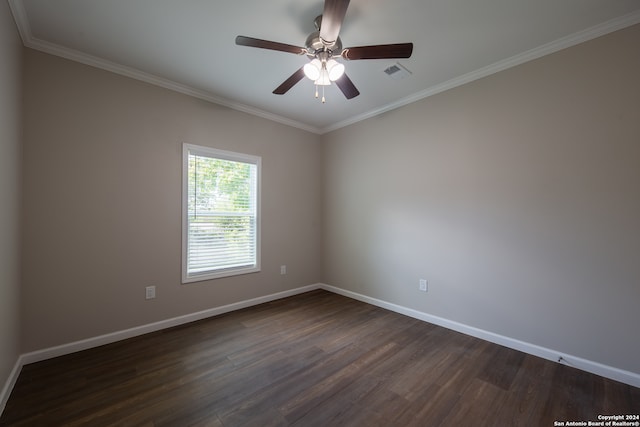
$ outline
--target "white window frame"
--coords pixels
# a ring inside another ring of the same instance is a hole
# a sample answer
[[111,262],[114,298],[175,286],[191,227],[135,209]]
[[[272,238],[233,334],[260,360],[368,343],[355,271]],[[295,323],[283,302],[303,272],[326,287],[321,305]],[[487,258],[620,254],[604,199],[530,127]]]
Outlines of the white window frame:
[[[261,157],[185,143],[183,147],[182,196],[182,284],[258,272],[260,271],[261,247],[260,241],[261,229],[260,225],[261,219]],[[188,250],[189,246],[188,225],[188,200],[189,158],[190,154],[256,165],[256,209],[255,252],[256,256],[255,264],[251,266],[235,267],[214,270],[202,273],[188,273]]]

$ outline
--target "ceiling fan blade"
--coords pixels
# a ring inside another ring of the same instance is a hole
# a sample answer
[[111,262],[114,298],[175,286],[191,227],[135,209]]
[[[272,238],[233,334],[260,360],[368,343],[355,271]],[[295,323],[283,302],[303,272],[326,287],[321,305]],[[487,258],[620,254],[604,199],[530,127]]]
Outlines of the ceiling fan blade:
[[360,93],[353,83],[345,73],[339,78],[335,82],[339,89],[340,89],[347,99],[351,99],[359,95]]
[[301,47],[296,46],[272,41],[264,40],[240,35],[236,37],[235,42],[237,45],[267,49],[291,53],[302,55],[307,53],[306,49]]
[[323,42],[330,46],[337,40],[350,0],[325,0],[324,8],[322,16],[322,20],[320,30],[320,37]]
[[413,43],[402,43],[398,44],[391,44],[381,45],[365,46],[345,48],[340,55],[345,59],[350,60],[373,59],[407,58],[411,57],[413,49]]
[[303,66],[295,72],[278,87],[273,91],[273,94],[282,95],[288,91],[296,84],[305,77]]

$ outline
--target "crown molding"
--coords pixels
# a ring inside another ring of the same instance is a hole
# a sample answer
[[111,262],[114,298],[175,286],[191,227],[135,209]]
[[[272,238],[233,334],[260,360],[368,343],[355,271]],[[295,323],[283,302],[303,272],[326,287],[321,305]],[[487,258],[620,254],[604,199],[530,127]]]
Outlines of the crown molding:
[[407,105],[423,99],[519,65],[613,32],[640,23],[640,9],[537,47],[441,83],[376,109],[352,117],[323,128],[316,127],[253,107],[226,99],[205,91],[197,89],[145,72],[33,37],[26,12],[21,0],[8,0],[9,5],[24,45],[30,48],[102,69],[197,98],[232,109],[316,134],[322,135]]
[[8,0],[8,4],[11,12],[13,16],[15,22],[20,36],[25,47],[30,39],[32,34],[29,22],[22,1],[16,0]]
[[40,51],[111,72],[138,80],[157,86],[200,99],[238,111],[246,113],[272,121],[313,133],[320,134],[320,129],[306,124],[256,108],[229,100],[195,88],[130,67],[126,66],[94,56],[72,49],[31,37],[25,46]]
[[9,5],[24,45],[29,48],[118,74],[203,100],[232,109],[316,134],[320,134],[321,130],[316,127],[256,108],[220,97],[206,91],[201,90],[127,66],[120,64],[76,50],[35,38],[32,33],[24,6],[20,0],[8,0]]
[[522,64],[559,51],[633,25],[640,23],[640,10],[636,11],[602,23],[521,53],[433,86],[392,103],[321,129],[322,134],[330,132],[401,107],[440,93]]

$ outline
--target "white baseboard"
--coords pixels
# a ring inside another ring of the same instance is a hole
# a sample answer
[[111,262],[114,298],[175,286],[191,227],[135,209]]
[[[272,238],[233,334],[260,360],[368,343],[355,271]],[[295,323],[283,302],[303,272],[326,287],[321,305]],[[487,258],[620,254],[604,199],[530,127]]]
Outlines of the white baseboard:
[[298,288],[217,307],[132,328],[103,335],[32,352],[22,355],[23,364],[28,364],[88,349],[145,334],[192,322],[272,301],[303,293],[320,288],[319,283]]
[[222,314],[318,289],[322,289],[427,322],[539,357],[557,362],[560,357],[567,365],[640,388],[640,374],[623,370],[511,338],[395,304],[322,283],[318,283],[290,290],[251,299],[186,315],[82,340],[24,354],[19,357],[10,375],[0,393],[0,415],[4,409],[22,368],[25,365],[115,342]]
[[383,308],[411,317],[491,342],[549,360],[556,362],[560,359],[566,365],[636,387],[640,387],[640,374],[623,370],[568,354],[487,331],[402,306],[325,284],[320,284],[319,288],[338,294]]
[[0,393],[0,416],[3,411],[23,366],[29,364],[88,349],[176,326],[260,304],[296,295],[320,288],[320,284],[314,284],[286,291],[246,300],[161,321],[78,341],[23,354],[18,359],[10,375]]
[[12,390],[16,383],[19,375],[21,371],[23,364],[21,361],[21,357],[19,357],[15,364],[13,369],[10,374],[4,386],[0,392],[0,416],[4,410]]

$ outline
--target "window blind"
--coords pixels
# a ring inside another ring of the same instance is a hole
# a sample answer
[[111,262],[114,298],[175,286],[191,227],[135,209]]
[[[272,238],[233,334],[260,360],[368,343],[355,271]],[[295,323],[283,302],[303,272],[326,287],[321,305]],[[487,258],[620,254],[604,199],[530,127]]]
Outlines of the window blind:
[[258,268],[258,168],[259,162],[254,159],[242,160],[243,155],[231,156],[217,150],[209,150],[199,151],[191,148],[188,153],[187,163],[186,226],[186,279],[192,279],[200,276],[225,275],[252,270]]

